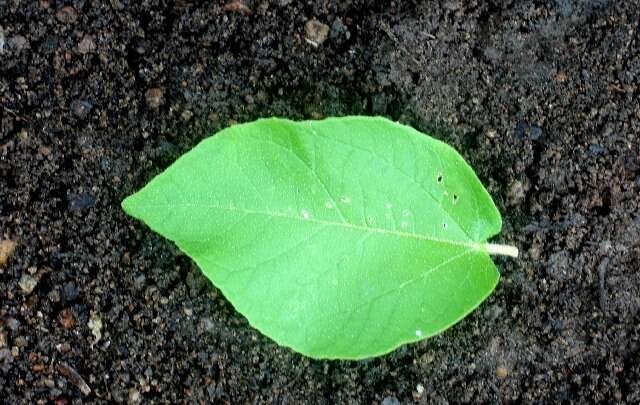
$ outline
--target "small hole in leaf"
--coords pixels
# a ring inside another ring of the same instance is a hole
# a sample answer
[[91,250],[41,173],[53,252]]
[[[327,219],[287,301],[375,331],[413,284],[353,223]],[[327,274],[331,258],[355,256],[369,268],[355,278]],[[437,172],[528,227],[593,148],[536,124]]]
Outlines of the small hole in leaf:
[[459,196],[456,194],[454,194],[453,197],[453,203],[456,204],[457,204],[458,200],[459,200]]
[[442,183],[443,179],[443,177],[442,173],[438,173],[437,177],[437,181],[439,184]]
[[443,229],[447,230],[446,229],[448,228],[448,224],[447,223],[443,223],[442,225]]

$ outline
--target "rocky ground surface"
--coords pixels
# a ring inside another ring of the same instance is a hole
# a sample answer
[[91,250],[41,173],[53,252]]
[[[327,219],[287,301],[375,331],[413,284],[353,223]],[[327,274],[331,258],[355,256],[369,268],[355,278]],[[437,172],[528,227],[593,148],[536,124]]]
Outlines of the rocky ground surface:
[[[0,399],[6,403],[83,402],[359,403],[534,402],[640,402],[640,101],[640,43],[638,2],[598,0],[512,1],[449,0],[435,1],[172,1],[0,0]],[[497,259],[503,277],[494,294],[474,313],[444,334],[400,349],[384,357],[361,362],[311,361],[276,345],[250,327],[189,260],[170,243],[124,215],[118,203],[207,135],[231,124],[273,115],[299,119],[350,114],[382,115],[408,123],[454,145],[477,171],[503,213],[504,226],[500,239],[521,247],[520,260]]]

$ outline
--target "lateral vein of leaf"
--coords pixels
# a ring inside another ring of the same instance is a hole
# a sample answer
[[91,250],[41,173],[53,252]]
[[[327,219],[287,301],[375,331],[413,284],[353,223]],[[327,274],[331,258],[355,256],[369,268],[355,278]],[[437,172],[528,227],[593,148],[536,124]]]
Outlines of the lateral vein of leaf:
[[276,147],[287,152],[303,165],[312,175],[323,189],[335,207],[343,222],[348,223],[341,209],[332,193],[329,190],[325,183],[320,176],[312,166],[301,157],[298,154],[293,148],[289,148],[276,142],[272,140],[267,140],[260,138],[255,138],[254,136],[253,140],[265,143]]
[[337,311],[328,311],[326,314],[330,317],[347,313],[353,313],[361,311],[363,307],[373,305],[375,302],[388,295],[402,290],[408,286],[420,280],[428,277],[432,273],[466,256],[472,252],[471,250],[466,250],[449,258],[446,260],[432,267],[425,269],[424,271],[394,287],[388,289],[375,296],[370,298],[366,301],[362,302],[355,308],[350,308]]
[[[440,200],[435,197],[432,192],[427,189],[424,185],[408,173],[403,170],[374,151],[360,146],[343,141],[337,138],[328,137],[319,132],[316,135],[328,140],[342,144],[369,154],[379,159],[387,165],[397,171],[415,184],[431,198],[445,215],[451,218],[466,235],[471,239],[470,234],[442,204]],[[442,160],[437,154],[440,164],[442,168]]]
[[[394,230],[357,225],[349,223],[334,222],[317,219],[311,217],[307,218],[303,218],[270,211],[262,211],[254,210],[238,207],[223,206],[208,204],[180,203],[182,204],[172,204],[171,207],[209,208],[232,212],[238,212],[253,215],[259,215],[275,217],[303,222],[308,222],[328,226],[332,226],[369,232],[429,241],[439,243],[467,247],[476,250],[480,250],[480,244],[476,243],[470,243],[459,241],[447,240],[425,235]],[[152,205],[144,204],[147,207],[166,207],[165,205],[159,204]]]

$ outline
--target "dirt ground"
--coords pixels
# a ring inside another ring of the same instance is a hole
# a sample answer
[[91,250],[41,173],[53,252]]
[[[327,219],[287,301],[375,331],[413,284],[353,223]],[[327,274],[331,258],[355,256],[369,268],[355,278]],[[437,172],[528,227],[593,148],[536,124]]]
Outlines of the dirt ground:
[[[161,403],[349,403],[568,402],[640,402],[640,58],[639,7],[635,0],[482,1],[478,0],[406,1],[175,1],[0,0],[0,403],[154,402]],[[268,116],[304,119],[350,114],[383,115],[430,133],[456,147],[474,167],[504,215],[504,229],[498,239],[520,247],[520,259],[496,259],[503,276],[494,294],[466,319],[438,337],[404,347],[384,357],[358,362],[312,361],[280,347],[253,330],[177,248],[122,212],[118,204],[200,140],[231,124]]]

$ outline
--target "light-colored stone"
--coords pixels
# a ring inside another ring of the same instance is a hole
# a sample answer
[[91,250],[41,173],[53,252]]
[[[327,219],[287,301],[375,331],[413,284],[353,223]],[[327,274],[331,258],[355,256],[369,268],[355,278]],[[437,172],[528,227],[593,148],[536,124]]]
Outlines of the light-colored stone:
[[35,288],[38,282],[37,278],[34,277],[28,274],[23,274],[20,279],[19,281],[19,285],[22,291],[26,294],[30,294]]
[[91,331],[95,338],[95,340],[93,344],[97,343],[101,338],[102,336],[101,331],[103,326],[101,318],[96,314],[92,312],[90,318],[90,319],[87,325]]
[[11,240],[7,239],[5,240],[0,240],[0,268],[4,266],[15,249],[17,243]]
[[315,47],[319,47],[327,39],[329,31],[329,26],[313,18],[309,20],[305,23],[305,41]]

